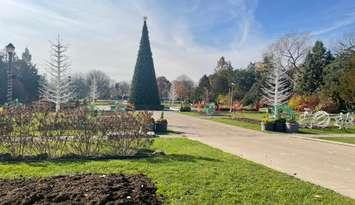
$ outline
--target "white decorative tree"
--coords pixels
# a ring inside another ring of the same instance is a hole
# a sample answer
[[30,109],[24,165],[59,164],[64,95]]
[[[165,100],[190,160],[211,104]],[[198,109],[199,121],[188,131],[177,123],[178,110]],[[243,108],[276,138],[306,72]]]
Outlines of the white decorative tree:
[[169,96],[171,101],[171,106],[174,106],[175,100],[177,99],[176,88],[176,84],[174,83],[172,83],[170,90]]
[[99,97],[99,93],[97,84],[96,77],[94,77],[91,79],[90,92],[90,97],[93,102],[95,102],[95,100]]
[[277,106],[283,103],[288,100],[291,94],[292,88],[290,84],[289,78],[286,72],[276,63],[270,71],[265,83],[264,87],[262,88],[264,95],[264,99],[268,105],[272,105],[274,110],[274,117],[278,116],[278,111]]
[[57,113],[60,109],[61,104],[65,103],[74,98],[74,91],[71,85],[70,68],[69,60],[66,54],[67,48],[62,42],[58,34],[57,43],[51,43],[50,55],[50,59],[47,63],[46,73],[48,77],[42,85],[41,90],[41,95],[47,100],[51,102],[55,103],[55,109]]

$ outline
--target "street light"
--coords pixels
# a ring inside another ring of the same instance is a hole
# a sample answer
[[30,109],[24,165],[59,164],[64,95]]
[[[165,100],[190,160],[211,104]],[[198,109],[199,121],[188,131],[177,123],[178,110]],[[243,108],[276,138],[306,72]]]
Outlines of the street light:
[[8,54],[8,62],[9,62],[7,74],[7,100],[8,104],[11,104],[13,95],[13,77],[14,77],[12,73],[12,65],[13,57],[15,52],[15,48],[13,44],[11,43],[9,43],[6,47],[6,51]]
[[9,43],[6,47],[6,51],[9,53],[13,54],[15,50],[15,48],[13,44],[11,43]]
[[234,111],[233,110],[233,88],[235,84],[235,83],[232,82],[231,84],[230,93],[230,112]]

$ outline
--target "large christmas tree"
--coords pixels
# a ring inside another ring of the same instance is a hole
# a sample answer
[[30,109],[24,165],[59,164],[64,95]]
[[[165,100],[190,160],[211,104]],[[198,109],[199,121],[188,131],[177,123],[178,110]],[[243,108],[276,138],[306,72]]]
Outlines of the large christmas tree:
[[157,84],[154,67],[151,49],[149,40],[147,24],[146,23],[146,18],[144,18],[144,21],[142,33],[135,69],[131,87],[131,91],[129,100],[131,104],[133,104],[136,110],[158,110],[162,109]]

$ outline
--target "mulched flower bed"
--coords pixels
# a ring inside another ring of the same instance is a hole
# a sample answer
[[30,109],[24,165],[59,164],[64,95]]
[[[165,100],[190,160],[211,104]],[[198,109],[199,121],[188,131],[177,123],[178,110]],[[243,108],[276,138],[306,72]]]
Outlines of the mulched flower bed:
[[135,204],[162,204],[161,199],[157,196],[155,185],[145,176],[141,174],[137,175],[129,175],[117,174],[105,175],[83,174],[84,175],[64,176],[58,176],[46,178],[30,179],[0,180],[0,205],[15,204]]

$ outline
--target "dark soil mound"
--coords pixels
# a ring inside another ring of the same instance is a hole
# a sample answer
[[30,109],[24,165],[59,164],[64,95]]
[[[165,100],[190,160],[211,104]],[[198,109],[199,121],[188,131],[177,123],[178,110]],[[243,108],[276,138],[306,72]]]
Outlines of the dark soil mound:
[[62,176],[57,176],[48,178],[32,179],[0,180],[0,204],[3,205],[7,204],[11,205],[16,204],[162,204],[156,193],[156,187],[145,175],[136,175],[128,176],[120,174],[102,175],[84,174],[86,175]]

